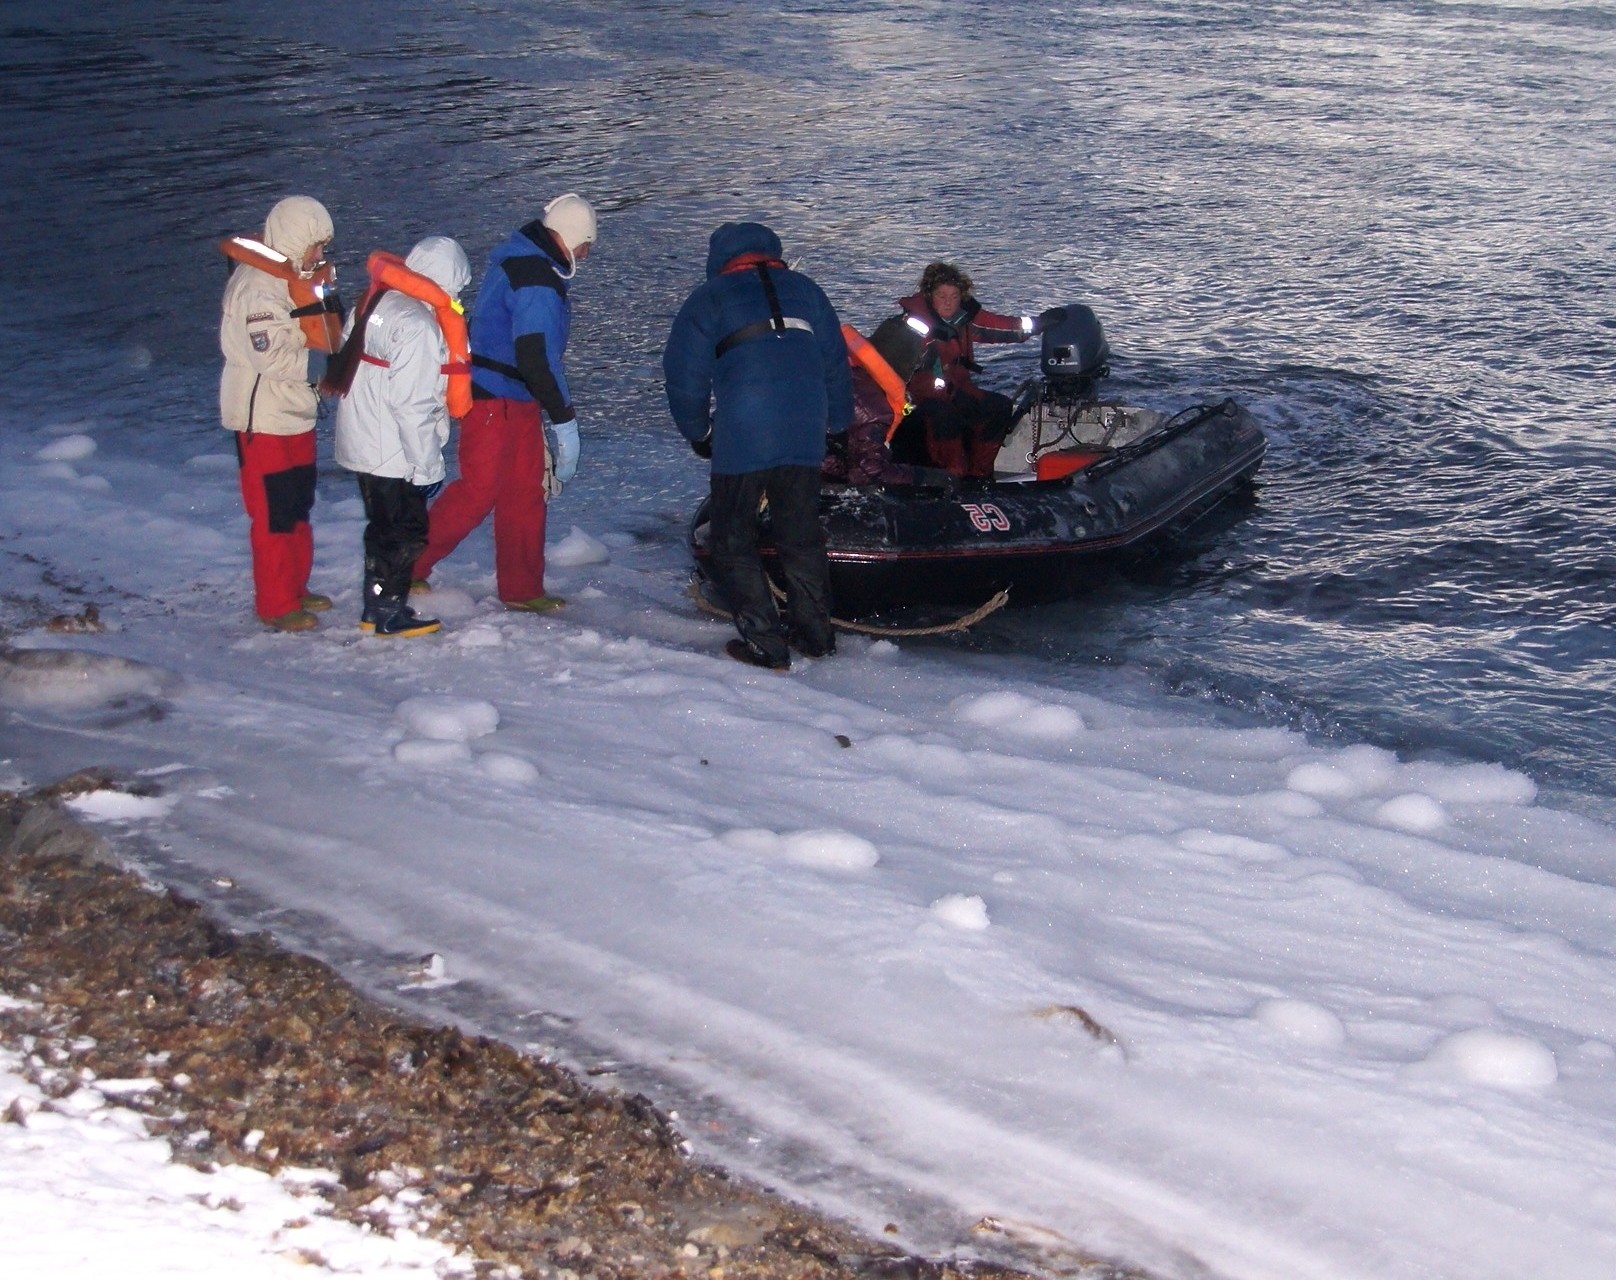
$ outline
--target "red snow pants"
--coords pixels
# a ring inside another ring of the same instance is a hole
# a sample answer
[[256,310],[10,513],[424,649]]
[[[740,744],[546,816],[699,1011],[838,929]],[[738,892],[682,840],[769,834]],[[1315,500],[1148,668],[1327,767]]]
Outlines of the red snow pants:
[[313,539],[309,519],[315,496],[316,437],[314,431],[288,436],[251,432],[235,432],[241,493],[250,524],[249,532],[255,592],[255,611],[262,620],[272,619],[301,608],[313,559]]
[[427,546],[414,565],[413,578],[422,579],[492,512],[497,594],[503,602],[523,602],[544,595],[544,552],[546,505],[543,485],[545,446],[538,403],[490,397],[476,400],[461,423],[458,448],[459,478],[447,486],[430,508]]

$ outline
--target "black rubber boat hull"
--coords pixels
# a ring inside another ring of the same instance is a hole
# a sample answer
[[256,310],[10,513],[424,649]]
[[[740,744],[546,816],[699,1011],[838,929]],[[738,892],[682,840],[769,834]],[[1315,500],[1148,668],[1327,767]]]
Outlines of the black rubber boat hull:
[[[856,617],[916,606],[974,607],[1007,588],[1013,605],[1047,602],[1079,593],[1160,538],[1182,530],[1250,482],[1262,463],[1267,443],[1255,419],[1230,401],[1156,441],[1148,440],[1066,478],[1044,481],[1003,480],[947,490],[877,486],[827,489],[821,499],[835,611],[841,617]],[[700,568],[706,563],[704,509],[691,524],[691,550]]]

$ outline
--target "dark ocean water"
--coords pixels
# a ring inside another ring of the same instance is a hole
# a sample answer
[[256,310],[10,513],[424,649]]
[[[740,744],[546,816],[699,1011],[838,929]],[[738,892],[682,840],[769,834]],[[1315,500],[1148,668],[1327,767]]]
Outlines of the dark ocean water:
[[[1616,560],[1608,537],[1616,507],[1616,10],[1609,6],[1348,0],[1336,4],[1132,3],[641,3],[251,5],[205,0],[78,7],[13,0],[1,9],[0,271],[11,306],[1,325],[20,371],[0,393],[7,420],[119,418],[118,448],[182,460],[215,431],[217,235],[256,228],[274,198],[295,190],[320,196],[338,222],[337,261],[354,281],[368,249],[446,230],[477,257],[554,193],[578,189],[602,209],[602,242],[579,281],[572,370],[592,468],[575,495],[601,517],[672,529],[700,482],[670,439],[657,376],[661,340],[720,220],[765,218],[855,324],[874,323],[934,256],[966,265],[988,305],[1011,311],[1086,300],[1102,315],[1115,353],[1113,394],[1171,408],[1210,396],[1239,396],[1268,426],[1271,450],[1254,502],[1084,600],[997,617],[963,647],[1023,656],[1050,678],[1165,695],[1347,741],[1509,763],[1573,804],[1616,808]],[[987,379],[1012,384],[1032,368],[1033,352],[1014,349],[991,364]]]

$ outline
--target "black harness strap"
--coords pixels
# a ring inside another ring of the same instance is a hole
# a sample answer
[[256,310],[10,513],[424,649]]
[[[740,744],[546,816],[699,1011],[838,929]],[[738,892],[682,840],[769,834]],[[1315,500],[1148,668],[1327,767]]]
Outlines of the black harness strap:
[[[521,371],[516,367],[475,353],[471,354],[470,363],[475,368],[483,368],[510,378],[520,383],[525,382]],[[472,386],[472,396],[474,400],[485,400],[499,398],[479,384],[473,377]]]
[[756,268],[770,309],[772,326],[778,334],[786,328],[785,320],[775,285],[766,263],[758,262]]
[[476,353],[472,353],[470,363],[475,367],[484,368],[522,382],[524,378],[520,368]]
[[719,341],[715,348],[715,359],[720,358],[735,347],[771,332],[781,336],[787,329],[797,329],[812,333],[812,326],[805,321],[784,315],[775,285],[770,274],[766,263],[758,262],[756,267],[770,311],[770,317],[738,328]]
[[762,320],[741,327],[723,338],[715,347],[715,359],[723,356],[730,350],[737,346],[773,331],[774,327],[770,320]]
[[295,318],[320,314],[344,314],[343,305],[339,295],[333,290],[314,302],[291,310],[289,314]]

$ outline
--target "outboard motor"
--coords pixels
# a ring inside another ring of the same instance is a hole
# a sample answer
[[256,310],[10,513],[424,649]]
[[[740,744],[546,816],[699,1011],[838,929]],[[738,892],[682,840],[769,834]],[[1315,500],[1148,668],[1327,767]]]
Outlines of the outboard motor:
[[1083,393],[1096,381],[1108,374],[1109,349],[1099,320],[1091,308],[1080,303],[1065,306],[1066,317],[1043,331],[1040,365],[1042,374],[1054,389],[1069,393]]

